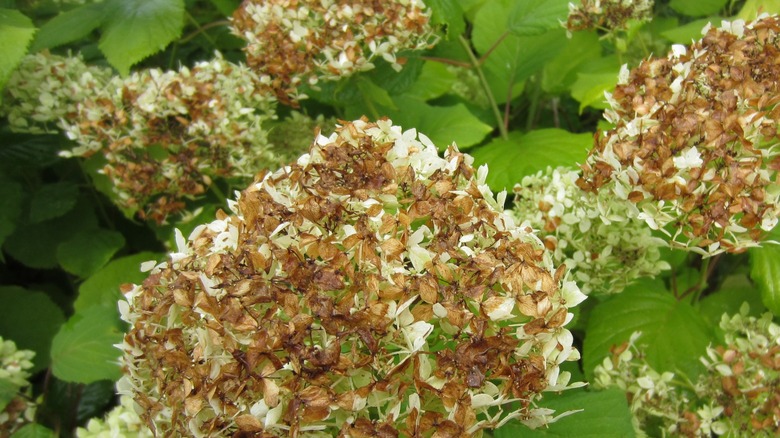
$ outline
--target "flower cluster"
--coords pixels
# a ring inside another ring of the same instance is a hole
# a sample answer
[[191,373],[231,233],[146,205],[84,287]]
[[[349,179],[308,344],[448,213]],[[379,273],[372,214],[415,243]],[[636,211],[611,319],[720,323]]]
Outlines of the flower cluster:
[[556,264],[565,263],[571,270],[573,276],[585,294],[607,294],[620,292],[636,278],[655,275],[670,266],[660,259],[660,248],[666,245],[665,241],[652,236],[651,230],[640,220],[628,218],[626,202],[605,194],[584,192],[577,187],[578,173],[567,168],[557,168],[526,177],[514,188],[515,205],[511,212],[519,222],[525,222],[535,229],[547,248],[551,251]]
[[25,57],[11,76],[4,90],[0,115],[7,117],[11,130],[18,132],[41,133],[56,130],[61,119],[75,120],[78,103],[92,98],[98,90],[103,90],[112,76],[111,69],[86,65],[80,54],[66,57],[40,52]]
[[641,431],[651,424],[659,424],[665,434],[693,437],[709,437],[713,434],[731,436],[777,436],[780,432],[780,327],[772,321],[772,315],[768,313],[760,318],[750,317],[746,303],[736,316],[723,315],[720,326],[725,333],[725,346],[709,347],[703,361],[708,370],[700,376],[688,393],[677,385],[671,372],[659,373],[647,364],[636,344],[639,334],[634,334],[628,343],[613,351],[613,357],[607,358],[595,370],[596,378],[593,386],[604,388],[614,386],[625,390],[630,401],[636,427]]
[[78,145],[62,155],[88,157],[97,153],[104,155],[107,163],[102,171],[113,181],[119,205],[144,217],[161,223],[168,215],[184,208],[184,199],[204,193],[214,177],[251,179],[258,169],[279,166],[278,157],[270,151],[263,123],[275,117],[273,99],[257,88],[254,74],[245,66],[230,63],[218,56],[210,61],[198,63],[191,68],[183,67],[177,71],[143,70],[127,78],[114,77],[108,86],[78,104],[76,119],[63,121],[63,129]]
[[85,428],[78,428],[76,431],[77,438],[127,438],[131,437],[144,438],[152,438],[154,436],[150,430],[142,420],[136,410],[135,403],[131,397],[127,396],[121,396],[119,405],[106,414],[105,418],[101,420],[96,418],[90,419]]
[[405,49],[417,50],[429,47],[435,41],[429,22],[430,12],[421,0],[386,1],[358,0],[348,2],[332,0],[245,0],[233,16],[233,33],[247,41],[246,51],[248,64],[259,73],[261,83],[276,95],[281,102],[294,105],[300,99],[306,97],[298,91],[301,85],[314,85],[320,80],[334,80],[373,68],[373,61],[381,57],[398,70],[402,65],[396,54]]
[[28,380],[30,376],[28,370],[33,367],[32,360],[35,353],[28,350],[18,350],[14,342],[10,340],[4,340],[0,336],[0,379],[4,384],[4,391],[9,390],[18,394],[0,410],[0,436],[9,436],[20,427],[33,420],[36,406],[29,398],[29,394],[23,392],[30,386]]
[[607,96],[611,107],[604,116],[616,126],[600,136],[583,167],[584,174],[578,185],[585,190],[606,190],[618,198],[632,201],[631,215],[646,221],[649,226],[667,232],[673,245],[709,255],[725,251],[735,252],[756,244],[777,222],[780,191],[776,179],[780,161],[777,150],[780,91],[780,65],[776,61],[780,53],[780,18],[764,16],[748,26],[741,21],[725,22],[720,29],[706,28],[704,37],[689,47],[675,45],[667,58],[649,58],[630,72],[624,67],[614,94]]
[[627,28],[631,20],[640,21],[648,21],[652,19],[653,0],[580,0],[580,4],[569,3],[569,14],[565,26],[570,31],[574,31],[594,29],[604,29],[608,31],[617,30],[623,30]]
[[435,431],[438,436],[464,436],[501,425],[513,417],[534,426],[553,420],[552,411],[534,406],[542,391],[568,388],[570,375],[560,371],[559,364],[580,357],[565,326],[573,316],[568,310],[586,298],[567,278],[565,266],[554,267],[541,242],[502,211],[504,194],[495,199],[485,182],[487,168],[473,169],[472,159],[451,146],[442,159],[429,139],[413,130],[403,131],[388,120],[371,123],[362,119],[339,126],[331,136],[318,136],[308,153],[294,163],[253,183],[231,206],[235,215],[220,214],[214,222],[197,227],[187,240],[179,234],[178,249],[166,262],[145,264],[151,275],[140,285],[127,287],[119,311],[132,326],[123,343],[126,374],[119,386],[122,392],[133,395],[150,427],[160,435],[258,434],[264,436],[426,436]]

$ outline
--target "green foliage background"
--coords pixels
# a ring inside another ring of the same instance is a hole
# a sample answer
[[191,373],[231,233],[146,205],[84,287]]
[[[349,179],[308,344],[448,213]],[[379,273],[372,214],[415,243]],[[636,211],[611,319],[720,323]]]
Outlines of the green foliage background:
[[[428,0],[434,23],[442,27],[443,40],[429,52],[406,54],[405,67],[399,74],[380,61],[375,70],[322,86],[301,104],[304,112],[348,119],[390,117],[394,123],[423,132],[442,148],[453,142],[490,168],[488,182],[495,191],[509,189],[527,175],[552,166],[574,166],[585,159],[604,107],[603,92],[614,87],[621,64],[632,66],[651,54],[663,56],[672,43],[689,43],[708,20],[718,24],[722,17],[754,18],[758,11],[780,12],[779,1],[673,0],[656,4],[654,20],[608,37],[591,30],[568,37],[559,22],[566,19],[568,0]],[[107,411],[115,402],[112,384],[120,375],[117,348],[123,329],[116,306],[122,284],[143,281],[139,263],[163,258],[176,226],[186,229],[194,224],[155,225],[127,216],[113,205],[110,192],[89,163],[56,155],[70,143],[60,132],[37,135],[11,133],[6,120],[0,122],[0,336],[36,352],[32,392],[43,401],[35,422],[14,436],[71,436],[76,427]],[[601,300],[589,298],[571,328],[584,357],[572,370],[575,377],[587,380],[612,347],[626,341],[634,330],[643,330],[649,362],[660,371],[674,371],[692,379],[704,369],[698,359],[708,345],[718,341],[717,323],[722,312],[736,313],[745,300],[755,315],[767,309],[780,316],[780,246],[770,245],[741,254],[716,257],[714,268],[695,256],[668,251],[665,258],[674,268],[661,277],[640,281],[622,294]],[[174,68],[212,57],[216,49],[236,63],[242,59],[242,42],[228,33],[226,18],[238,5],[239,0],[111,0],[68,7],[49,0],[0,0],[0,91],[25,54],[47,50],[61,54],[80,52],[90,64],[111,66],[121,75],[146,67]],[[580,389],[548,396],[543,404],[560,411],[587,408],[539,431],[511,423],[496,431],[494,436],[631,436],[633,431],[626,399],[620,392]],[[446,65],[462,66],[481,75],[480,92],[488,103],[466,99],[451,90],[458,78]],[[193,223],[205,221],[226,204],[220,193],[233,193],[228,181],[216,181],[218,189],[191,204],[206,209]]]

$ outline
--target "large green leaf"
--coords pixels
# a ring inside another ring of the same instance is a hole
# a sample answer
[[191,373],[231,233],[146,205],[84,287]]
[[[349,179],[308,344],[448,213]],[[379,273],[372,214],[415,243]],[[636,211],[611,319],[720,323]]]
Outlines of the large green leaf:
[[554,409],[558,415],[569,411],[580,411],[564,417],[551,424],[547,428],[531,429],[519,422],[510,422],[505,426],[495,431],[494,436],[498,438],[535,438],[568,437],[572,438],[587,437],[597,438],[606,437],[633,437],[632,416],[624,392],[617,388],[594,392],[581,390],[565,391],[559,395],[547,394],[540,404],[544,407]]
[[19,64],[27,52],[28,46],[36,30],[31,20],[19,11],[12,9],[0,9],[0,92],[3,89],[12,72]]
[[30,222],[37,223],[62,216],[70,211],[77,203],[79,192],[76,183],[65,181],[42,185],[32,196],[30,207]]
[[74,308],[77,313],[82,312],[93,306],[101,306],[117,314],[117,303],[122,297],[120,290],[121,284],[132,283],[137,284],[144,280],[148,274],[141,272],[140,267],[141,263],[152,260],[161,260],[165,255],[148,252],[144,252],[130,256],[122,257],[112,261],[82,283],[79,289],[79,294],[74,304]]
[[571,89],[571,96],[580,102],[580,113],[584,108],[589,106],[598,109],[604,109],[608,107],[604,92],[613,90],[618,80],[618,70],[611,70],[606,72],[590,73],[578,73],[577,78]]
[[698,0],[694,1],[688,0],[670,0],[669,5],[672,9],[681,14],[693,17],[700,17],[718,13],[726,4],[729,0]]
[[487,164],[489,169],[487,182],[494,191],[499,191],[504,189],[511,190],[515,184],[520,183],[524,176],[534,174],[550,166],[554,167],[561,166],[576,167],[577,163],[583,162],[592,143],[592,136],[588,134],[574,134],[564,130],[556,129],[542,129],[523,133],[516,131],[510,132],[508,140],[497,139],[473,151],[476,165]]
[[559,28],[561,22],[566,20],[568,13],[568,0],[525,0],[516,2],[509,18],[509,30],[517,36],[529,36],[538,35],[555,28]]
[[431,23],[435,25],[440,25],[445,26],[445,37],[448,39],[457,39],[465,30],[465,22],[463,16],[463,10],[458,2],[450,0],[428,0],[426,3],[432,11]]
[[441,150],[445,149],[454,142],[463,150],[482,141],[492,128],[481,121],[468,110],[464,104],[443,107],[430,105],[416,98],[407,96],[398,96],[394,100],[398,110],[388,112],[395,125],[400,125],[405,129],[415,128],[430,138],[433,143]]
[[113,345],[122,342],[122,333],[119,329],[116,315],[106,311],[98,306],[94,306],[82,312],[77,313],[68,320],[53,339],[51,349],[51,369],[55,376],[64,381],[82,383],[90,383],[100,380],[116,380],[122,375],[118,360],[121,352]]
[[591,314],[587,328],[583,348],[583,367],[587,377],[592,378],[594,368],[610,354],[610,348],[626,342],[634,332],[640,331],[642,334],[637,344],[646,346],[646,357],[650,365],[659,371],[670,371],[683,374],[694,380],[704,368],[698,357],[705,354],[706,347],[713,339],[714,332],[697,311],[687,302],[677,301],[671,293],[660,288],[658,283],[645,280],[631,286],[619,294],[598,305]]
[[30,267],[41,269],[55,268],[58,264],[56,255],[59,244],[65,241],[78,232],[97,228],[97,220],[92,206],[88,200],[80,199],[74,208],[64,215],[60,217],[38,223],[21,223],[5,241],[4,248],[13,258]]
[[60,264],[66,271],[83,278],[87,278],[107,263],[125,244],[124,236],[119,232],[102,229],[96,229],[79,232],[60,244],[57,249],[57,258]]
[[702,36],[702,29],[709,23],[716,26],[720,25],[721,21],[721,17],[709,17],[702,19],[696,20],[681,26],[676,26],[670,29],[664,31],[660,34],[672,43],[689,44],[694,40],[699,40]]
[[[751,277],[756,284],[761,293],[761,297],[764,305],[775,315],[780,315],[780,244],[765,243],[762,247],[750,249]],[[780,229],[776,228],[770,234],[769,239],[776,241],[780,241]]]
[[426,101],[439,97],[451,90],[452,86],[456,79],[455,74],[449,71],[444,64],[435,62],[426,62],[423,67],[422,70],[415,83],[406,91],[406,95],[415,97],[421,100]]
[[[747,0],[740,11],[735,18],[740,18],[749,21],[755,20],[758,15],[762,13],[775,14],[780,13],[780,0]],[[720,23],[712,23],[716,25]]]
[[40,424],[35,423],[31,423],[24,426],[15,432],[10,438],[55,438],[58,436],[53,431],[46,427]]
[[14,341],[19,349],[32,350],[35,354],[32,372],[36,372],[46,368],[49,363],[49,351],[52,339],[65,320],[62,310],[44,293],[25,289],[14,286],[5,286],[0,288],[0,336]]
[[106,19],[99,45],[107,60],[123,75],[128,75],[131,66],[151,55],[162,50],[170,43],[180,36],[183,28],[184,18],[184,0],[107,0],[106,9]]
[[543,70],[542,83],[543,89],[549,93],[558,94],[568,91],[577,78],[577,74],[586,62],[593,59],[597,59],[601,56],[602,50],[598,35],[594,32],[583,32],[575,32],[560,53],[553,59],[546,63]]
[[213,5],[225,16],[230,16],[237,8],[241,2],[240,0],[210,0]]
[[35,52],[56,47],[79,40],[87,36],[93,31],[102,25],[105,15],[105,3],[89,3],[62,13],[48,21],[40,28],[31,47],[31,51]]
[[706,296],[699,302],[699,312],[711,327],[718,327],[722,316],[725,312],[731,315],[738,314],[743,303],[747,303],[750,307],[750,313],[755,316],[759,316],[767,310],[762,302],[760,292],[750,281],[746,275],[734,275],[725,279],[719,289],[713,293]]

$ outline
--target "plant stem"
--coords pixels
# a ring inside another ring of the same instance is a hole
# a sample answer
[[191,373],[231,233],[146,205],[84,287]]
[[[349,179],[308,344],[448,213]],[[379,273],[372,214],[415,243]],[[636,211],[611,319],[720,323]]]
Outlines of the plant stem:
[[[196,21],[194,24],[196,25],[197,29],[181,39],[179,42],[180,44],[184,44],[188,42],[196,37],[200,34],[205,32],[205,31],[215,27],[228,26],[232,23],[228,20],[220,20],[213,22],[209,23],[202,26],[198,25]],[[208,40],[213,44],[216,44],[210,39]],[[194,20],[190,16],[190,21]],[[207,38],[210,38],[206,35],[203,35]]]
[[501,114],[488,82],[483,73],[480,62],[476,57],[470,46],[469,42],[462,36],[458,36],[461,44],[468,55],[471,62],[471,66],[476,72],[480,81],[480,83],[488,99],[494,115],[496,119],[501,136],[504,140],[508,140],[508,132]]
[[[206,38],[212,46],[216,47],[217,45],[214,39],[210,37],[207,33],[203,32],[208,28],[201,25],[190,13],[185,11],[185,15],[190,22],[195,26],[197,30],[193,33],[196,35],[189,34],[182,42],[186,42],[190,39],[190,36],[194,37],[198,34],[203,33],[204,38]],[[213,27],[215,26],[210,26],[214,23],[210,23],[206,26]],[[221,21],[226,21],[225,19]]]

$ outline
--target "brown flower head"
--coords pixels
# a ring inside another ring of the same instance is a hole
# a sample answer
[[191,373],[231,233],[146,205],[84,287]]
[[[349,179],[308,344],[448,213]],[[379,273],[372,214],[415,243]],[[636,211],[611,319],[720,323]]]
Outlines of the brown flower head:
[[614,30],[623,30],[627,28],[631,20],[648,21],[652,19],[653,0],[581,0],[578,4],[573,2],[569,2],[569,14],[564,25],[569,31],[596,29],[609,31]]
[[742,21],[727,22],[719,29],[707,27],[703,38],[689,47],[675,45],[667,58],[649,58],[630,72],[623,70],[616,90],[609,98],[611,108],[604,114],[616,127],[598,136],[596,144],[583,168],[584,176],[578,183],[585,190],[610,190],[618,199],[629,199],[633,204],[632,215],[644,220],[654,229],[660,228],[670,235],[672,244],[709,255],[724,251],[739,251],[754,245],[776,224],[780,194],[776,172],[779,167],[777,123],[780,116],[780,64],[776,61],[780,55],[780,18],[766,16],[747,26]]
[[430,13],[421,0],[386,1],[362,0],[245,0],[233,16],[233,33],[247,41],[246,53],[249,66],[258,72],[262,84],[277,95],[281,102],[295,105],[298,100],[305,97],[297,88],[303,84],[315,84],[320,80],[334,80],[373,68],[372,61],[381,57],[400,70],[402,64],[395,55],[404,49],[417,50],[429,47],[435,40],[429,21]]
[[375,123],[360,120],[340,126],[330,137],[318,136],[308,155],[248,187],[232,205],[235,214],[196,228],[187,240],[179,236],[179,251],[155,267],[143,284],[129,288],[120,307],[131,328],[123,343],[127,375],[120,385],[141,406],[145,420],[157,433],[193,436],[431,436],[467,436],[516,418],[534,426],[550,420],[551,411],[534,407],[541,391],[567,388],[569,376],[557,365],[579,357],[565,324],[572,318],[567,309],[585,299],[574,283],[566,280],[565,267],[555,269],[538,238],[515,225],[485,184],[486,168],[474,171],[471,158],[451,146],[442,159],[429,139],[413,130],[403,131],[386,119]]

